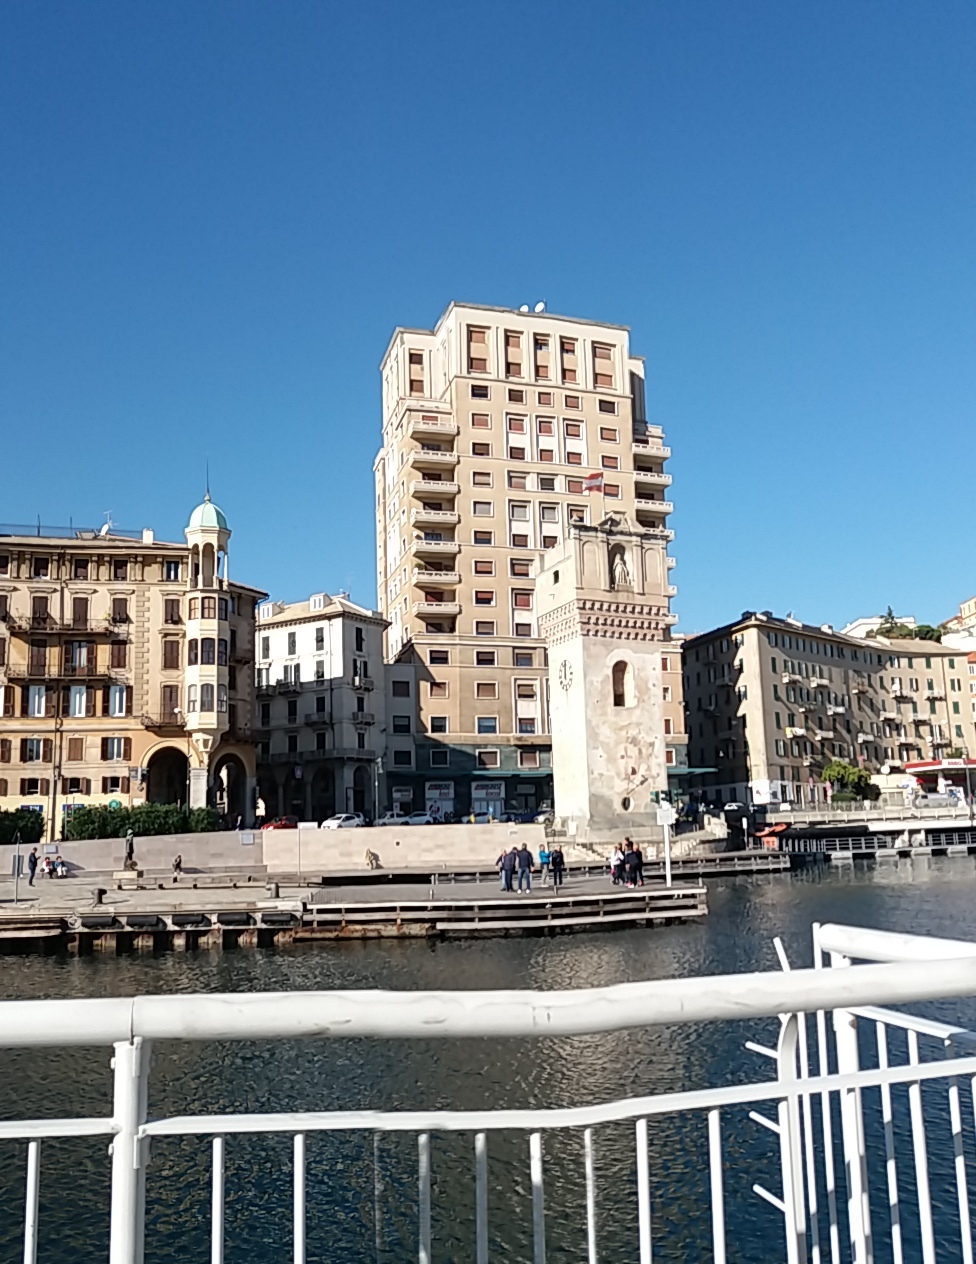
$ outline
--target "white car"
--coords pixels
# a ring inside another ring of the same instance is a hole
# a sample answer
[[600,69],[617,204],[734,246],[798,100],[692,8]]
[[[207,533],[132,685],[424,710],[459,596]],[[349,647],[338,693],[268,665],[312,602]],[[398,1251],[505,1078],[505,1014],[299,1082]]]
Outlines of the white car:
[[407,823],[408,819],[404,813],[400,812],[391,811],[383,814],[375,821],[376,827],[399,825]]
[[364,820],[361,814],[344,813],[334,815],[321,823],[320,829],[358,828],[364,826]]
[[402,824],[410,826],[421,825],[431,825],[437,823],[430,813],[426,811],[414,812],[402,819]]

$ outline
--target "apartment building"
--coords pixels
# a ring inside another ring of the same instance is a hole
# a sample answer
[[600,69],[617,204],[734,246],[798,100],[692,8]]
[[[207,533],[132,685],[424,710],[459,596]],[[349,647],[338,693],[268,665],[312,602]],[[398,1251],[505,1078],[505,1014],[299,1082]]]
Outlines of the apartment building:
[[738,621],[684,641],[684,690],[691,766],[715,770],[700,774],[698,791],[707,802],[815,804],[824,800],[821,770],[832,758],[847,760],[873,774],[931,760],[976,755],[976,727],[966,685],[968,666],[965,655],[932,641],[853,637],[834,631],[830,625],[813,626],[767,613],[746,612]]
[[229,580],[227,566],[230,533],[225,516],[208,498],[193,511],[182,543],[156,540],[152,530],[130,533],[114,530],[0,528],[0,808],[30,807],[45,812],[49,838],[59,838],[64,817],[79,806],[95,804],[135,805],[145,801],[210,804],[228,816],[248,818],[253,805],[255,758],[250,726],[253,703],[254,609],[264,592]]
[[383,636],[387,625],[383,617],[340,596],[320,592],[299,603],[265,602],[257,610],[256,709],[260,790],[269,816],[295,815],[304,820],[322,820],[338,812],[374,814],[387,728],[386,696],[383,659]]
[[627,328],[549,314],[452,303],[432,330],[397,329],[382,361],[383,443],[375,464],[379,608],[388,621],[387,657],[416,668],[414,806],[437,801],[457,813],[505,806],[538,807],[553,796],[546,650],[537,625],[534,576],[545,553],[561,544],[572,523],[597,523],[612,511],[670,542],[667,458],[662,431],[645,420],[643,360],[631,354]]

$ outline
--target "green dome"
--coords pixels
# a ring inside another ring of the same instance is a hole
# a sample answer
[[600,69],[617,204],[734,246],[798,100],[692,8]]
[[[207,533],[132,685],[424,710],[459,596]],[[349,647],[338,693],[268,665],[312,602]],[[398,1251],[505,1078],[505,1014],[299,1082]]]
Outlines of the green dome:
[[227,520],[222,510],[210,501],[209,492],[204,501],[193,510],[187,527],[187,531],[196,528],[216,528],[229,531]]

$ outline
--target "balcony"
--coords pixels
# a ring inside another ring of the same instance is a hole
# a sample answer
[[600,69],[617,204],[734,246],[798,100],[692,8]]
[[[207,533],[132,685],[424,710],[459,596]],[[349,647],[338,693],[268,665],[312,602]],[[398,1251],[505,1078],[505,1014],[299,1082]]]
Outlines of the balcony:
[[673,512],[673,503],[669,501],[659,500],[637,496],[635,499],[635,508],[637,513],[651,513],[661,515],[667,515]]
[[178,731],[182,732],[185,728],[185,724],[181,714],[174,712],[157,715],[143,714],[140,718],[140,722],[146,729],[153,730],[174,732]]
[[945,699],[945,691],[939,688],[925,691],[924,698],[931,701]]
[[354,688],[366,690],[372,690],[374,687],[374,681],[372,677],[357,674],[352,677],[352,684]]
[[794,683],[799,684],[803,684],[804,678],[798,674],[784,671],[781,675],[781,679],[784,684],[789,684]]
[[661,488],[670,486],[673,480],[672,475],[659,471],[646,470],[639,467],[635,469],[635,480],[638,484],[642,483]]
[[815,741],[825,741],[832,740],[835,736],[833,730],[818,729],[814,730],[812,735]]
[[460,545],[457,541],[429,540],[415,540],[409,545],[408,553],[414,557],[430,555],[443,557],[456,556],[460,551]]
[[678,593],[678,586],[671,584],[664,586],[664,594],[669,597],[676,597]]
[[306,714],[303,722],[308,726],[314,728],[321,728],[330,727],[334,722],[331,714],[326,712],[313,711]]
[[426,418],[422,417],[411,417],[408,424],[407,433],[409,438],[417,438],[428,435],[442,437],[459,435],[459,425],[448,417]]
[[874,739],[870,733],[860,732],[856,736],[856,741],[861,744],[871,743]]
[[350,717],[350,721],[355,725],[372,725],[376,722],[374,713],[363,711],[355,711]]
[[459,584],[461,580],[459,572],[455,571],[425,569],[417,568],[412,575],[412,583],[420,585],[428,585],[445,584],[451,586]]
[[788,739],[801,739],[806,736],[805,729],[801,727],[791,726],[787,726],[784,730],[785,734]]
[[635,455],[643,455],[653,457],[657,459],[666,460],[671,457],[672,451],[670,447],[662,444],[657,444],[635,438],[632,444],[632,450]]
[[422,470],[426,468],[440,469],[447,468],[453,469],[458,463],[460,458],[457,453],[450,451],[422,449],[417,449],[410,452],[408,459],[408,463],[412,468]]
[[452,510],[437,510],[422,508],[411,510],[411,525],[456,526],[460,521],[460,514]]
[[10,664],[7,668],[8,679],[27,680],[108,680],[118,675],[121,670],[89,663],[81,664],[73,663],[48,665],[37,662],[29,662],[25,664]]
[[413,603],[412,609],[414,616],[424,618],[456,618],[461,612],[460,603],[454,602],[418,601]]
[[676,567],[677,563],[675,558],[668,556],[666,559],[666,568],[670,570]]
[[845,706],[837,704],[831,704],[833,705],[828,705],[827,710],[828,715],[838,716],[845,715],[847,710]]
[[455,496],[460,493],[460,487],[457,482],[449,481],[435,481],[423,479],[410,482],[410,495],[420,499],[432,499]]

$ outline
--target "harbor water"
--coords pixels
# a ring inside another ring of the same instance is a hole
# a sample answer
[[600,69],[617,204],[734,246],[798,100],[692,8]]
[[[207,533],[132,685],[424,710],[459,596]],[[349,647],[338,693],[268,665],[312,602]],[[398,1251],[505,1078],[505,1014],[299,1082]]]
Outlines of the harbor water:
[[[573,988],[645,979],[776,969],[772,937],[781,936],[793,965],[811,964],[810,923],[834,921],[892,930],[976,939],[976,862],[956,858],[711,881],[707,918],[671,927],[531,938],[451,942],[360,942],[248,951],[76,958],[0,957],[2,998],[110,996],[150,993],[352,988],[424,989]],[[150,1083],[150,1115],[293,1109],[564,1106],[770,1077],[771,1065],[743,1048],[746,1039],[775,1043],[776,1023],[771,1022],[650,1029],[556,1040],[367,1042],[351,1040],[156,1046]],[[414,1136],[336,1134],[308,1136],[307,1259],[325,1264],[385,1264],[416,1259],[417,1172]],[[51,1264],[107,1259],[109,1168],[105,1139],[43,1143],[38,1260]],[[230,1137],[226,1153],[226,1262],[268,1264],[291,1259],[291,1139]],[[649,1140],[656,1261],[687,1261],[711,1257],[704,1118],[692,1115],[652,1121]],[[210,1139],[155,1141],[148,1171],[146,1264],[209,1260]],[[111,1080],[106,1049],[0,1051],[0,1118],[110,1113]],[[783,1259],[781,1218],[750,1192],[753,1182],[779,1187],[776,1139],[747,1119],[744,1110],[723,1114],[730,1261]],[[595,1133],[599,1259],[630,1264],[638,1256],[633,1126],[619,1126]],[[517,1263],[532,1260],[532,1207],[527,1136],[508,1132],[490,1141],[489,1209],[492,1258]],[[432,1137],[434,1261],[462,1261],[474,1258],[474,1168],[471,1136]],[[549,1261],[585,1260],[582,1138],[570,1133],[545,1136],[546,1227]],[[21,1260],[25,1145],[0,1142],[0,1264]],[[950,1146],[932,1129],[929,1155],[936,1220],[955,1207]],[[976,1028],[976,1001],[913,1006],[918,1012]],[[905,1216],[905,1259],[920,1258],[916,1226]],[[958,1245],[945,1236],[938,1258],[960,1259]],[[877,1224],[876,1259],[887,1259],[884,1227]]]

